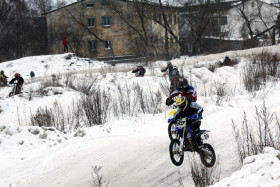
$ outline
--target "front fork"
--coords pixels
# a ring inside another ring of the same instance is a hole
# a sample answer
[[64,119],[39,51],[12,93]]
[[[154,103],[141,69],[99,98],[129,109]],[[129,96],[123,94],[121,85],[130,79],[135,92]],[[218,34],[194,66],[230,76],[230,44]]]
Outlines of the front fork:
[[181,156],[183,153],[184,143],[185,135],[186,127],[186,123],[185,123],[182,137],[180,140],[180,145],[179,152]]

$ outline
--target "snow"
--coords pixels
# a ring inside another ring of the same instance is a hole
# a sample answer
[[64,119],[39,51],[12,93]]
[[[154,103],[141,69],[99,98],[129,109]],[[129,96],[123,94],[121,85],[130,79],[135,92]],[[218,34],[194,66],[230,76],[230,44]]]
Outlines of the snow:
[[280,174],[279,170],[280,166],[280,151],[275,150],[275,149],[270,147],[266,147],[263,152],[263,154],[251,156],[244,159],[243,165],[240,170],[233,173],[230,177],[222,179],[222,180],[211,187],[219,187],[230,186],[234,187],[249,186],[279,186],[280,182]]
[[[92,166],[103,166],[101,172],[105,183],[109,181],[109,186],[179,186],[179,178],[181,178],[185,186],[194,186],[191,176],[188,156],[186,156],[183,164],[179,167],[174,166],[170,160],[168,148],[170,142],[167,132],[167,115],[170,109],[164,105],[166,94],[162,92],[163,100],[160,104],[162,111],[154,114],[150,113],[138,113],[131,116],[127,115],[114,116],[110,115],[108,122],[103,125],[88,127],[81,127],[77,133],[74,129],[65,134],[53,128],[47,128],[32,126],[30,119],[39,107],[51,107],[55,101],[61,104],[66,111],[74,100],[80,97],[80,93],[68,87],[47,87],[45,95],[34,94],[31,100],[28,99],[32,89],[36,90],[46,79],[52,80],[54,74],[64,82],[68,74],[73,74],[75,82],[85,77],[87,82],[96,77],[97,83],[110,97],[125,101],[128,94],[137,84],[152,98],[161,87],[160,83],[167,81],[160,69],[166,65],[166,61],[159,61],[145,64],[147,75],[141,78],[135,77],[131,72],[136,64],[118,64],[114,67],[105,63],[76,57],[73,53],[66,54],[27,57],[12,61],[1,63],[0,66],[10,78],[18,71],[25,79],[25,85],[21,95],[8,98],[11,87],[0,88],[0,120],[0,186],[68,186],[90,186]],[[171,60],[190,81],[198,92],[198,103],[205,109],[201,129],[212,130],[208,142],[213,146],[221,162],[222,180],[214,185],[221,186],[258,186],[276,186],[280,184],[279,157],[279,151],[269,148],[265,148],[262,154],[249,157],[244,160],[243,167],[239,162],[231,126],[233,119],[236,124],[241,124],[244,110],[246,112],[248,121],[254,122],[255,107],[261,107],[264,99],[269,110],[279,116],[280,112],[279,101],[280,89],[279,82],[269,82],[267,86],[253,95],[247,92],[242,85],[241,74],[243,66],[248,63],[247,56],[253,53],[260,53],[265,50],[276,54],[279,50],[279,45],[263,48],[257,48],[240,51],[229,51],[224,53],[190,57],[186,56]],[[223,66],[210,72],[207,67],[221,61],[226,55],[232,58],[239,58],[240,63],[232,67]],[[219,101],[215,91],[219,84],[223,84],[230,95]],[[29,76],[30,70],[35,72],[34,79]],[[120,94],[116,85],[120,87],[123,95]],[[193,153],[184,153],[189,155]]]

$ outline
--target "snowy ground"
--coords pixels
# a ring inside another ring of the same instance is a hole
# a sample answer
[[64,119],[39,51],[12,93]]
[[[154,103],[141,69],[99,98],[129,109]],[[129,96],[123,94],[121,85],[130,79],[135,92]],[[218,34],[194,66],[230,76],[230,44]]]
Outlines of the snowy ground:
[[[70,88],[52,87],[48,88],[48,94],[43,96],[34,94],[29,101],[31,90],[36,90],[40,83],[46,79],[52,79],[52,75],[63,77],[70,73],[79,76],[86,74],[96,76],[99,85],[116,99],[121,99],[116,94],[116,85],[122,85],[124,96],[138,83],[146,92],[156,93],[160,88],[159,83],[166,81],[159,69],[167,64],[163,61],[147,64],[147,77],[137,78],[129,71],[136,66],[132,64],[118,64],[114,67],[103,63],[75,57],[71,54],[64,54],[25,58],[0,64],[0,69],[4,70],[9,77],[18,72],[25,78],[26,82],[23,94],[11,98],[7,97],[11,87],[0,88],[0,105],[1,109],[0,120],[0,186],[51,186],[90,186],[92,166],[103,166],[102,171],[104,182],[109,182],[109,186],[179,186],[178,178],[182,178],[184,186],[193,186],[187,155],[181,167],[174,166],[170,160],[168,150],[170,142],[167,133],[167,116],[169,108],[164,105],[165,93],[161,104],[162,112],[155,114],[139,114],[132,117],[126,116],[116,118],[111,116],[109,121],[103,126],[97,126],[82,129],[86,135],[82,137],[74,131],[66,134],[53,129],[36,127],[31,126],[30,117],[40,107],[46,106],[51,107],[54,100],[60,103],[66,108],[71,105],[72,100],[80,97],[80,93]],[[237,186],[243,184],[247,186],[262,185],[265,183],[249,183],[252,177],[259,175],[270,176],[273,171],[274,182],[266,178],[266,186],[278,186],[280,171],[274,168],[279,166],[279,160],[275,159],[275,153],[267,148],[264,155],[254,156],[245,160],[241,171],[231,176],[233,172],[241,168],[236,151],[231,125],[233,121],[240,126],[245,110],[249,122],[253,123],[255,112],[255,106],[262,107],[264,99],[270,111],[280,115],[280,87],[279,82],[269,83],[267,87],[257,92],[254,97],[244,89],[240,76],[244,64],[249,62],[244,58],[240,58],[241,63],[233,67],[224,66],[212,72],[205,68],[219,61],[228,55],[232,58],[240,56],[244,57],[253,53],[260,53],[264,49],[258,48],[242,51],[234,51],[212,55],[193,57],[182,57],[171,62],[192,82],[198,92],[198,101],[204,108],[204,117],[201,129],[211,129],[211,136],[208,142],[213,146],[221,163],[221,177],[230,177],[221,181],[217,186],[225,186],[226,183]],[[231,96],[219,100],[213,92],[219,84],[224,84],[227,91]],[[278,46],[267,47],[266,50],[275,53],[280,50]],[[249,169],[251,167],[264,168],[264,172],[257,173]],[[37,76],[33,79],[29,78],[30,71],[34,71]],[[275,162],[271,167],[261,163],[266,163]],[[256,166],[252,166],[252,157],[255,161]],[[89,81],[93,77],[87,77]]]

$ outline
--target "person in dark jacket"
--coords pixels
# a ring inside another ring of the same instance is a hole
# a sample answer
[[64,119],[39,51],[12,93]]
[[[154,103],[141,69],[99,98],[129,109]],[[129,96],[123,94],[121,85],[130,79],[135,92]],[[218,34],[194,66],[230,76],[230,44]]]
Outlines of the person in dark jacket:
[[186,117],[188,118],[186,122],[187,124],[187,126],[191,127],[195,140],[199,148],[203,147],[203,142],[202,144],[200,133],[199,135],[201,122],[202,117],[203,109],[197,102],[189,102],[187,98],[183,96],[180,96],[176,101],[176,103],[175,103],[178,107],[177,113],[175,117],[175,121],[180,118]]
[[16,82],[17,80],[16,85],[17,83],[16,88],[16,92],[18,95],[21,91],[24,81],[24,79],[19,75],[21,74],[17,73],[14,75],[16,77],[12,79],[9,83],[10,84],[14,84],[15,80]]
[[62,43],[64,47],[64,52],[67,52],[68,54],[68,39],[66,37],[65,35],[62,41]]
[[178,87],[179,79],[182,78],[180,75],[177,67],[172,65],[172,64],[169,60],[167,63],[167,67],[161,70],[161,72],[167,72],[163,75],[166,75],[168,71],[170,83],[170,92],[172,92]]
[[227,56],[226,56],[223,62],[224,65],[229,66],[231,65],[231,59]]
[[161,72],[166,72],[167,73],[168,72],[170,78],[170,75],[173,69],[173,66],[171,62],[169,60],[167,63],[167,67],[163,69],[161,69]]
[[134,75],[137,77],[144,77],[144,76],[146,72],[145,68],[143,68],[142,63],[138,63],[137,67],[138,68],[134,70],[131,72],[136,74]]

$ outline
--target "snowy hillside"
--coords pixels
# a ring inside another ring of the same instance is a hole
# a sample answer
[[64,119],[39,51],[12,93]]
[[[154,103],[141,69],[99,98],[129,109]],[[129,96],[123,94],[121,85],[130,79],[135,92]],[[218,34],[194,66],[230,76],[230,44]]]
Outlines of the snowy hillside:
[[[90,186],[93,171],[91,166],[102,166],[101,171],[105,185],[108,181],[110,186],[179,186],[181,179],[184,186],[195,186],[192,180],[190,166],[193,154],[186,152],[184,163],[179,167],[174,166],[170,160],[169,151],[169,140],[167,130],[167,118],[170,108],[165,105],[165,100],[168,95],[169,79],[160,71],[167,63],[163,61],[144,63],[147,72],[145,77],[135,77],[131,70],[135,68],[135,64],[119,64],[113,66],[100,62],[79,58],[72,54],[29,57],[7,62],[1,63],[0,66],[10,78],[17,72],[21,74],[25,80],[22,94],[8,98],[11,86],[0,88],[0,186],[41,186]],[[273,77],[269,78],[266,84],[256,91],[249,92],[245,88],[243,80],[244,70],[257,55],[265,51],[280,56],[278,46],[240,51],[232,51],[225,53],[193,57],[183,57],[172,60],[173,65],[178,66],[180,72],[186,77],[198,92],[198,102],[204,109],[201,129],[211,130],[210,138],[207,142],[214,147],[218,160],[217,164],[221,170],[221,178],[229,177],[219,182],[217,186],[247,184],[267,186],[273,186],[279,181],[280,171],[274,168],[279,166],[279,161],[275,156],[276,151],[266,148],[263,155],[248,157],[242,165],[239,161],[236,142],[233,133],[232,122],[241,130],[244,112],[250,125],[257,129],[256,116],[256,109],[261,110],[265,100],[265,106],[276,116],[280,116],[280,89],[279,78]],[[100,102],[99,109],[103,113],[98,115],[85,110],[91,104]],[[233,66],[225,66],[220,63],[227,54],[238,63]],[[265,183],[250,183],[251,178],[264,174]],[[35,71],[35,78],[29,78],[30,71]],[[269,179],[270,174],[275,180]],[[267,164],[273,161],[276,164]],[[269,171],[274,171],[271,175]]]

